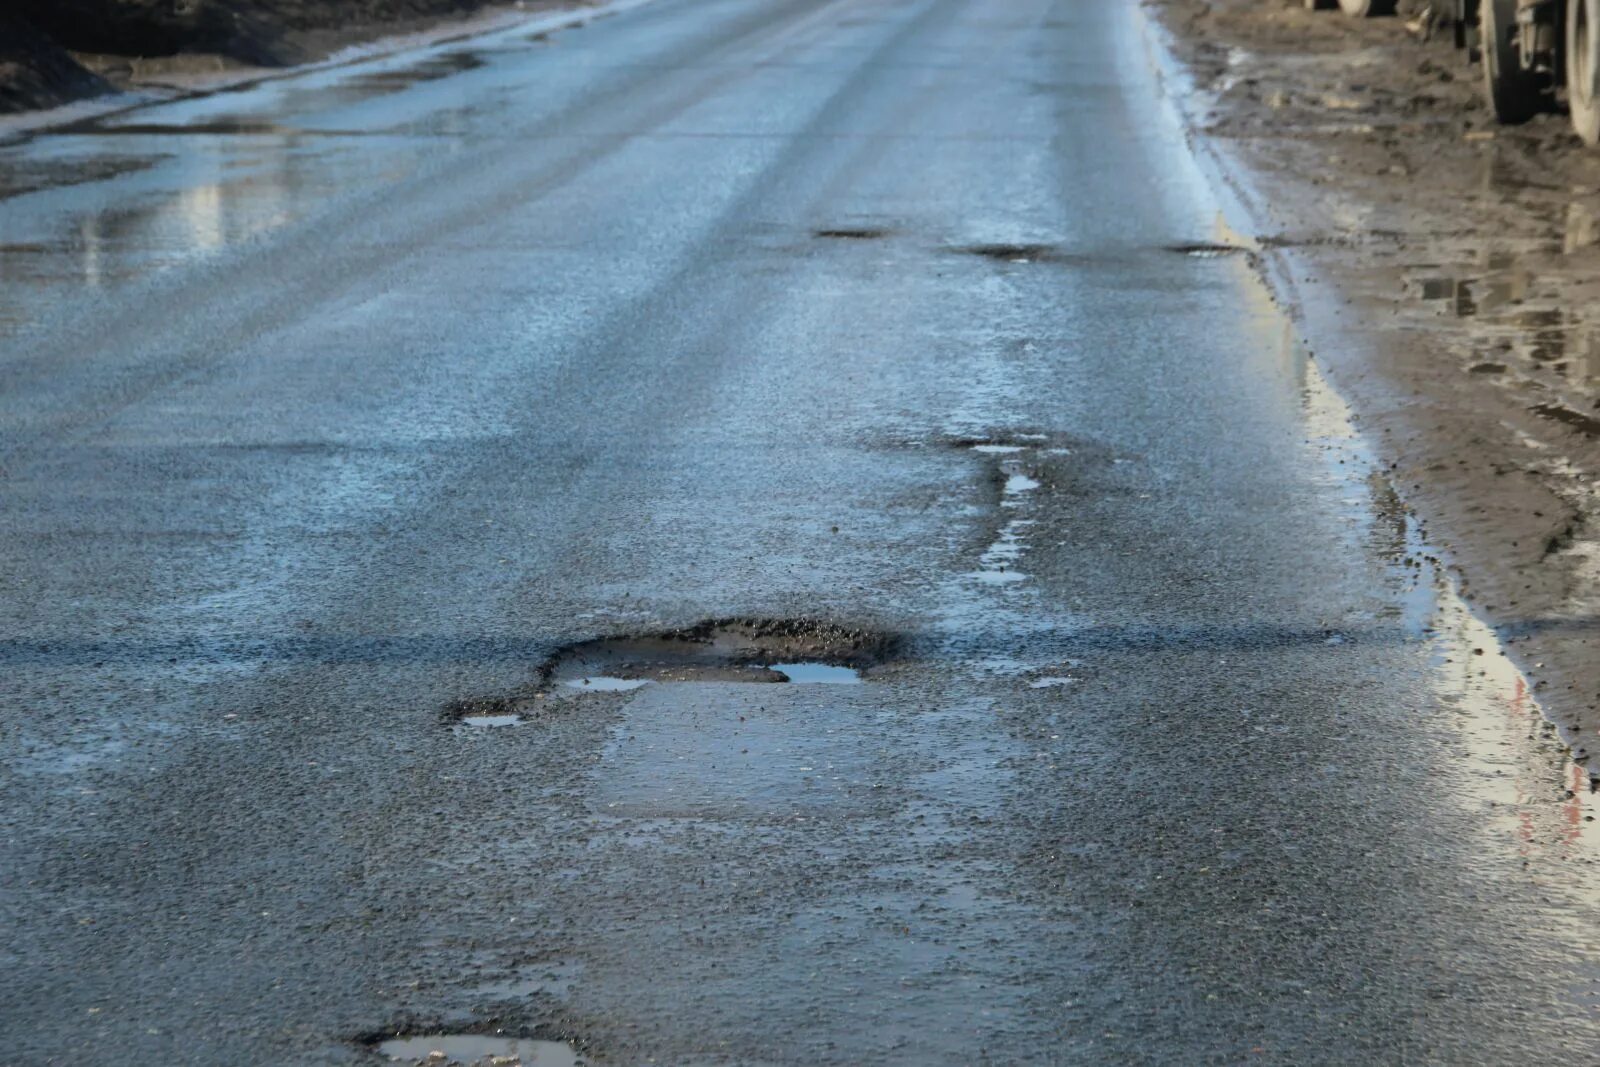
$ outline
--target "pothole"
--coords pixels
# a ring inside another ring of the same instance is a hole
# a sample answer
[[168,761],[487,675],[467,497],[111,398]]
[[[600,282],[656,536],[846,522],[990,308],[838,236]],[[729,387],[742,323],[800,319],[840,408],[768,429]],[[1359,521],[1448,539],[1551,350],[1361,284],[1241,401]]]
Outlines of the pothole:
[[540,668],[538,683],[519,695],[457,702],[445,708],[445,720],[461,731],[514,725],[538,718],[563,702],[593,694],[622,694],[651,685],[685,682],[719,682],[765,684],[860,684],[865,671],[885,661],[894,649],[894,639],[882,633],[803,618],[783,620],[741,619],[710,620],[684,629],[580,642],[556,653]]
[[1104,448],[1067,433],[1055,431],[1029,431],[1005,429],[997,429],[989,432],[946,435],[936,439],[941,446],[954,449],[1001,456],[1012,455],[1031,450],[1046,454],[1059,454],[1085,449],[1098,452]]
[[564,684],[570,688],[594,692],[621,692],[636,689],[651,683],[649,679],[611,677],[607,676],[586,677],[576,679],[568,679]]
[[565,1042],[472,1034],[442,1034],[424,1036],[400,1037],[383,1041],[376,1045],[376,1050],[392,1062],[439,1067],[492,1065],[496,1067],[577,1067],[583,1062],[573,1048]]
[[982,243],[973,245],[961,246],[953,250],[957,252],[1006,262],[1025,263],[1050,261],[1059,257],[1059,249],[1054,245],[1039,243]]
[[1207,259],[1242,254],[1246,254],[1250,251],[1243,246],[1208,242],[1195,242],[1193,243],[1179,243],[1166,246],[1167,251],[1192,257]]
[[882,239],[890,236],[891,231],[885,228],[873,227],[833,227],[813,230],[813,236],[823,239],[852,240],[869,240]]

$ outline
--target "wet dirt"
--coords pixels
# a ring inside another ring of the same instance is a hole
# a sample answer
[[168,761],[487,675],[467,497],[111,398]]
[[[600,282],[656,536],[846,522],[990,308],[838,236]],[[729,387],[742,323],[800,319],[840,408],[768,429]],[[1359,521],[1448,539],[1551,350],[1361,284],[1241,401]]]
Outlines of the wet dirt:
[[1397,490],[1442,548],[1467,602],[1503,635],[1520,635],[1511,648],[1569,742],[1600,728],[1600,662],[1593,636],[1600,595],[1594,566],[1600,453],[1600,168],[1600,156],[1575,140],[1564,114],[1546,113],[1521,126],[1497,126],[1481,100],[1482,69],[1417,18],[1350,19],[1283,0],[1151,0],[1153,57],[1206,162],[1254,229],[1261,265],[1331,381],[1357,412]]

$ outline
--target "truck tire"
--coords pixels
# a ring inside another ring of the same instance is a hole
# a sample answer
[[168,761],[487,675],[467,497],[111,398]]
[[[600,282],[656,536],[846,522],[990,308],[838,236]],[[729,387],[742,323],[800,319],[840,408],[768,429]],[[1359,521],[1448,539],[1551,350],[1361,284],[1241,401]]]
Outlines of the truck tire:
[[1588,145],[1600,144],[1600,87],[1597,83],[1600,70],[1600,0],[1567,0],[1565,46],[1566,50],[1565,63],[1568,101],[1572,125],[1579,137]]
[[1339,0],[1339,6],[1345,14],[1354,17],[1367,17],[1394,13],[1395,0]]
[[1496,120],[1503,124],[1516,124],[1528,121],[1541,109],[1544,99],[1537,73],[1522,68],[1515,33],[1517,0],[1479,0],[1479,35],[1486,96]]

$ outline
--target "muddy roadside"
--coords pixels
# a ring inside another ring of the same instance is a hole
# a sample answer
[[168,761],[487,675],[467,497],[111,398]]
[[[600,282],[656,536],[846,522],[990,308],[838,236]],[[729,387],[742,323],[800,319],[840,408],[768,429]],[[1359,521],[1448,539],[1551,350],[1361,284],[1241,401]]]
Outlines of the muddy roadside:
[[217,0],[172,8],[117,0],[78,0],[58,6],[38,0],[28,0],[16,11],[0,12],[0,114],[37,111],[120,92],[156,95],[213,90],[270,76],[275,72],[367,49],[390,50],[431,43],[446,37],[485,31],[534,14],[601,6],[597,0],[363,0],[354,4],[327,0]]
[[1587,763],[1600,725],[1600,395],[1600,157],[1571,136],[1565,115],[1551,113],[1518,127],[1498,127],[1481,101],[1480,72],[1449,40],[1404,17],[1359,20],[1304,9],[1299,0],[1145,0],[1158,46],[1177,59],[1172,72],[1188,81],[1183,107],[1196,143],[1249,215],[1277,295],[1289,306],[1324,373],[1353,406],[1396,491],[1433,546],[1444,551],[1465,595],[1497,631],[1581,762]]

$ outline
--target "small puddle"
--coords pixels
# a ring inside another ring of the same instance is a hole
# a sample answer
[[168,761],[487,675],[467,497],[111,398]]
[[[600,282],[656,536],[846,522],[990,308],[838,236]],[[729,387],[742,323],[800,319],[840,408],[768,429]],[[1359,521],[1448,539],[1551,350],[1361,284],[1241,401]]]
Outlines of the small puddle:
[[1565,424],[1591,437],[1600,436],[1600,418],[1577,411],[1560,404],[1547,403],[1533,406],[1530,410],[1538,416]]
[[463,725],[475,727],[496,727],[516,725],[522,721],[522,717],[517,714],[484,714],[465,716],[459,720]]
[[1019,473],[1012,473],[1007,478],[1005,485],[1005,493],[1012,494],[1026,492],[1039,488],[1041,482],[1025,474]]
[[791,684],[860,684],[862,680],[859,672],[853,668],[816,662],[802,662],[798,663],[776,663],[769,665],[769,669],[780,672],[785,675]]
[[567,680],[564,684],[570,688],[593,692],[622,692],[634,690],[650,684],[650,679],[634,679],[606,676],[593,676]]
[[578,1067],[581,1061],[572,1047],[563,1042],[466,1034],[398,1038],[384,1041],[376,1049],[391,1061],[435,1067],[447,1067],[452,1064],[467,1065],[494,1065],[498,1067]]

